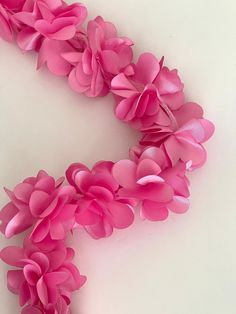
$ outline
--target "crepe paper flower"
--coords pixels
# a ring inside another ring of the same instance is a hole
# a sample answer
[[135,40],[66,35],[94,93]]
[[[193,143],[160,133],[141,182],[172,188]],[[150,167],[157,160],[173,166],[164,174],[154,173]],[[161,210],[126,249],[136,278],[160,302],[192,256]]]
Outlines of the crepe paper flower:
[[[69,83],[73,90],[77,91],[79,93],[84,93],[90,97],[102,96],[108,93],[111,79],[120,72],[132,73],[133,69],[130,65],[133,57],[133,53],[131,47],[133,44],[131,40],[125,37],[118,37],[116,28],[112,23],[104,21],[102,17],[97,17],[95,20],[89,21],[87,29],[87,47],[83,53],[77,55],[77,65],[72,71],[69,77]],[[70,61],[74,62],[74,58]]]
[[[11,246],[4,248],[0,253],[1,259],[8,265],[16,267],[14,270],[9,270],[7,275],[8,289],[13,293],[19,295],[19,302],[21,306],[26,305],[22,313],[67,313],[68,306],[70,303],[71,293],[81,288],[86,281],[86,277],[81,275],[78,269],[72,262],[74,255],[74,251],[70,248],[62,247],[50,252],[42,252],[35,246],[27,241],[27,245],[22,248],[21,247]],[[56,312],[56,310],[61,308],[65,310]]]
[[118,119],[128,122],[135,128],[147,127],[152,125],[154,123],[162,125],[170,125],[171,121],[171,110],[174,110],[180,107],[183,103],[184,96],[183,91],[184,86],[180,79],[176,70],[170,70],[166,67],[163,67],[163,59],[159,62],[153,54],[149,53],[144,53],[139,58],[137,63],[134,68],[135,72],[134,76],[128,78],[124,73],[120,73],[111,81],[111,89],[114,94],[119,96],[117,106],[115,112]]
[[20,48],[25,51],[34,50],[39,50],[42,41],[45,37],[51,40],[57,40],[64,41],[72,39],[81,25],[85,20],[87,16],[87,9],[81,4],[65,5],[63,1],[39,0],[28,0],[23,7],[22,11],[15,14],[15,18],[22,23],[22,30],[18,33],[17,41]]
[[56,181],[44,171],[39,171],[38,176],[28,178],[16,186],[13,191],[6,190],[7,193],[11,201],[0,211],[0,218],[2,222],[1,226],[1,230],[5,235],[8,238],[25,230],[34,225],[34,226],[31,236],[34,242],[39,242],[46,238],[49,234],[51,239],[59,240],[64,238],[68,230],[73,227],[74,221],[74,214],[75,206],[69,204],[70,200],[74,197],[75,189],[70,186],[61,186],[63,179],[61,178]]
[[191,161],[191,170],[200,167],[205,163],[207,156],[206,151],[202,144],[208,140],[214,133],[214,125],[209,121],[202,118],[202,111],[201,107],[193,103],[187,103],[174,113],[176,120],[176,124],[181,127],[174,130],[168,127],[159,127],[158,125],[154,125],[148,128],[142,130],[144,135],[139,144],[146,145],[152,145],[163,148],[168,156],[173,167],[180,160],[186,163]]
[[119,186],[111,174],[113,163],[111,162],[99,162],[90,170],[82,164],[77,163],[71,165],[66,172],[66,176],[70,184],[74,186],[80,196],[77,202],[76,220],[78,224],[84,226],[85,230],[94,238],[97,239],[109,236],[113,233],[113,228],[121,229],[126,228],[132,224],[134,219],[133,209],[134,201],[124,198],[119,198],[116,194]]

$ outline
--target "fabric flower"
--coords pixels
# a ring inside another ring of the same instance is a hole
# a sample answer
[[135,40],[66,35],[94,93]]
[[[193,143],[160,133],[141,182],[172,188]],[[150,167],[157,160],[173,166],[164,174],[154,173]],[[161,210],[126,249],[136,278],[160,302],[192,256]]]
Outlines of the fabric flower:
[[66,235],[66,231],[70,230],[74,224],[74,216],[75,206],[69,204],[75,193],[75,189],[70,186],[60,186],[64,180],[60,179],[56,181],[44,171],[40,171],[36,177],[31,177],[26,179],[15,187],[13,191],[5,190],[11,200],[0,212],[0,218],[2,222],[1,226],[1,230],[5,235],[8,238],[25,230],[34,225],[31,235],[33,241],[39,242],[47,238],[47,236],[54,240],[64,239]]
[[174,130],[168,127],[161,127],[157,125],[154,125],[148,128],[142,130],[144,135],[140,142],[143,145],[153,145],[158,147],[162,146],[169,158],[172,165],[174,166],[180,160],[186,163],[191,161],[191,168],[194,169],[203,165],[206,160],[207,155],[205,149],[201,144],[208,140],[214,132],[214,125],[209,121],[202,118],[203,112],[201,107],[194,103],[187,103],[173,113],[177,126]]
[[[174,191],[170,184],[168,184],[162,176],[162,170],[166,165],[166,157],[163,151],[158,148],[152,147],[143,151],[137,159],[137,154],[135,160],[121,160],[114,164],[112,171],[114,177],[121,187],[119,191],[120,197],[126,197],[135,198],[141,201],[141,216],[151,220],[163,220],[167,218],[168,214],[168,205],[173,201]],[[134,155],[134,153],[130,155]]]
[[13,17],[13,13],[18,11],[21,10],[23,3],[24,0],[10,0],[12,1],[6,0],[0,0],[0,35],[4,40],[11,41],[13,40],[14,30],[15,30],[18,23],[17,22]]
[[48,251],[44,252],[40,250],[30,242],[26,241],[23,248],[19,247],[11,246],[4,248],[0,253],[1,259],[8,265],[16,267],[18,269],[9,270],[7,275],[8,289],[13,293],[19,295],[19,302],[21,306],[27,305],[22,311],[23,314],[32,314],[43,313],[54,314],[58,313],[63,314],[68,314],[68,307],[70,303],[71,293],[80,289],[86,280],[86,277],[82,276],[77,268],[72,262],[74,256],[74,252],[71,248],[67,248],[62,245],[53,251]]
[[22,29],[18,35],[17,41],[20,48],[26,51],[31,50],[39,50],[43,38],[47,38],[51,40],[65,41],[73,38],[79,28],[87,17],[87,9],[81,4],[65,5],[64,1],[58,0],[54,1],[48,0],[27,0],[24,5],[22,11],[15,14],[15,18],[22,23]]
[[122,229],[127,227],[132,224],[134,217],[132,206],[133,202],[125,198],[118,198],[116,194],[119,186],[113,177],[111,171],[113,164],[112,162],[99,162],[93,167],[91,171],[85,166],[81,164],[73,164],[67,169],[66,176],[70,184],[76,188],[80,196],[77,202],[78,208],[76,214],[76,219],[77,223],[85,227],[85,229],[92,237],[96,239],[108,236],[112,234],[114,228]]
[[69,84],[74,90],[80,93],[84,93],[90,97],[102,96],[108,93],[110,81],[116,75],[121,72],[129,73],[133,71],[130,65],[133,55],[131,47],[133,43],[128,38],[122,37],[118,37],[116,28],[112,23],[103,21],[102,17],[97,17],[95,20],[89,21],[87,31],[87,47],[83,53],[79,53],[71,59],[72,56],[68,56],[68,60],[74,63],[76,61],[77,65],[72,71],[69,77]]
[[116,115],[118,119],[128,122],[135,128],[148,127],[155,123],[159,125],[170,125],[171,122],[170,111],[179,108],[183,103],[184,96],[183,91],[183,85],[177,73],[177,70],[170,70],[162,65],[163,59],[159,62],[153,54],[149,53],[143,53],[140,57],[137,63],[134,67],[135,75],[129,78],[124,73],[120,73],[112,80],[111,85],[112,92],[119,97],[116,109]]

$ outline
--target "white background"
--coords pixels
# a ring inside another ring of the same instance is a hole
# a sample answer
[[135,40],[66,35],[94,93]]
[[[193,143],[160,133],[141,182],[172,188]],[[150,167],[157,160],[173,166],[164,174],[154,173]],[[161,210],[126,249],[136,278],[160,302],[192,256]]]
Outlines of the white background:
[[[82,231],[73,238],[73,245],[77,253],[76,261],[82,273],[87,275],[89,281],[73,299],[73,314],[236,314],[236,308],[236,139],[236,0],[118,0],[86,0],[91,18],[99,14],[116,24],[121,34],[131,37],[136,44],[136,55],[145,51],[152,51],[159,57],[165,55],[167,64],[171,67],[177,67],[184,82],[188,99],[196,101],[203,105],[206,116],[216,124],[215,137],[206,145],[209,153],[209,160],[205,167],[191,175],[191,210],[183,216],[172,215],[168,221],[160,223],[143,222],[138,217],[132,228],[117,232],[110,238],[98,241],[92,240]],[[71,91],[64,80],[53,76],[46,69],[35,72],[36,57],[32,54],[23,55],[16,46],[0,41],[0,186],[12,187],[27,176],[34,174],[42,168],[58,178],[72,161],[80,161],[90,165],[100,159],[116,160],[127,157],[128,148],[137,142],[138,134],[127,126],[116,120],[113,114],[113,103],[110,97],[103,99],[89,99]],[[5,278],[7,266],[0,264],[0,301],[2,314],[19,314],[16,297],[7,291]],[[8,242],[1,236],[0,245],[19,242],[19,237]],[[8,200],[1,189],[0,200],[2,206]]]

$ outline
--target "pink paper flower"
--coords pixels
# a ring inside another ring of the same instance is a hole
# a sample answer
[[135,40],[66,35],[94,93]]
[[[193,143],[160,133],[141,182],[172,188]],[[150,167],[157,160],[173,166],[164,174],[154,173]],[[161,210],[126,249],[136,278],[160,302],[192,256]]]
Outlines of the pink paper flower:
[[81,4],[65,5],[64,1],[58,0],[54,1],[48,0],[26,0],[25,4],[23,7],[22,11],[15,14],[15,18],[22,23],[22,30],[19,32],[17,41],[20,48],[26,51],[31,50],[39,50],[42,40],[45,38],[52,40],[64,41],[72,39],[75,35],[77,31],[87,17],[87,9]]
[[80,93],[84,93],[90,97],[102,96],[108,93],[111,79],[120,72],[124,72],[128,73],[132,72],[132,68],[130,65],[133,55],[131,47],[133,43],[128,38],[122,37],[118,37],[116,28],[112,23],[103,21],[102,17],[97,17],[95,20],[89,21],[87,31],[87,47],[83,53],[77,54],[77,58],[67,59],[73,62],[77,61],[77,65],[72,71],[69,77],[70,86],[76,91]]
[[11,200],[0,212],[0,218],[2,222],[1,226],[1,230],[5,235],[8,238],[25,230],[34,225],[31,235],[33,241],[38,242],[48,238],[56,240],[64,239],[66,235],[66,232],[72,228],[74,224],[74,212],[76,208],[75,206],[69,204],[70,200],[74,197],[75,191],[73,187],[69,186],[62,187],[61,185],[63,181],[62,178],[56,181],[44,171],[40,171],[36,177],[31,177],[26,179],[15,187],[13,191],[5,190]]
[[150,53],[143,53],[134,68],[135,70],[135,75],[129,78],[124,73],[120,73],[111,81],[111,89],[114,94],[119,96],[116,111],[116,115],[118,119],[131,123],[132,126],[136,128],[147,127],[155,123],[159,125],[170,125],[171,121],[170,111],[179,108],[183,103],[184,96],[183,91],[183,85],[177,73],[177,70],[170,71],[167,67],[162,67],[163,59],[159,63],[155,56]]
[[27,240],[26,240],[23,248],[12,246],[4,248],[0,253],[1,259],[8,265],[16,267],[18,269],[9,270],[7,275],[8,289],[13,293],[19,295],[19,302],[21,306],[27,305],[21,312],[25,314],[42,313],[53,313],[67,314],[72,292],[79,290],[86,281],[86,277],[82,276],[77,268],[72,262],[74,255],[74,251],[70,248],[65,248],[63,244],[59,246],[53,251],[42,251]]
[[168,156],[173,167],[180,160],[186,163],[191,161],[191,168],[193,169],[202,166],[206,160],[207,154],[202,144],[210,138],[214,132],[214,125],[209,121],[202,118],[203,112],[201,107],[194,103],[188,103],[180,107],[180,109],[173,112],[173,116],[175,117],[176,125],[175,129],[168,127],[161,127],[157,125],[154,125],[141,131],[145,134],[140,142],[143,145],[154,145],[163,148]]
[[132,224],[134,217],[132,206],[133,202],[125,198],[118,198],[116,194],[119,186],[113,177],[111,171],[113,164],[112,162],[99,162],[93,167],[91,171],[85,166],[81,164],[72,164],[67,170],[66,175],[69,183],[75,187],[80,196],[77,202],[78,208],[76,214],[76,219],[77,223],[85,227],[85,229],[92,237],[96,239],[108,236],[112,234],[114,228],[122,229],[127,227]]

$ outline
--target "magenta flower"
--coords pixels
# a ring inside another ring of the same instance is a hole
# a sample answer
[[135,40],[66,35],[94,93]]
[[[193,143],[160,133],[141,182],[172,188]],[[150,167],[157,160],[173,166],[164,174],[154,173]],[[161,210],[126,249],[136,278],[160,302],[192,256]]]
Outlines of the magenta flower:
[[64,244],[60,245],[53,251],[42,251],[27,240],[26,240],[23,248],[11,246],[3,249],[0,253],[1,259],[8,265],[16,267],[18,269],[9,270],[7,275],[8,289],[13,293],[19,295],[19,302],[21,306],[25,306],[22,313],[26,314],[41,313],[54,313],[67,314],[72,292],[79,290],[86,281],[86,277],[82,276],[77,268],[72,262],[74,255],[74,251],[70,248],[64,247]]
[[173,116],[175,120],[176,125],[175,129],[168,127],[159,127],[157,124],[143,130],[144,135],[140,143],[143,145],[153,145],[158,147],[162,146],[169,158],[172,165],[174,166],[180,160],[186,163],[191,161],[191,168],[193,169],[202,166],[206,160],[206,152],[202,144],[210,138],[214,132],[214,125],[209,121],[202,118],[203,113],[202,109],[199,105],[192,103],[188,103],[179,108],[180,109],[173,112]]
[[85,166],[81,164],[72,164],[67,170],[66,175],[69,183],[75,187],[80,196],[77,202],[77,206],[76,219],[77,223],[85,227],[85,229],[92,237],[96,239],[108,236],[112,234],[114,228],[123,229],[131,225],[134,219],[133,208],[132,209],[133,202],[125,198],[121,198],[117,197],[117,191],[119,186],[111,174],[113,163],[111,162],[99,162],[93,167],[91,171]]
[[77,58],[67,59],[73,62],[77,61],[77,65],[72,71],[69,77],[70,86],[76,91],[80,93],[84,93],[90,97],[94,97],[104,95],[109,92],[109,85],[112,78],[116,75],[121,72],[129,73],[133,71],[130,65],[133,55],[131,47],[133,43],[128,38],[122,37],[118,37],[116,28],[112,23],[103,21],[102,17],[97,17],[95,20],[89,21],[87,31],[87,47],[83,53],[77,54]]
[[167,67],[162,67],[163,59],[159,63],[155,56],[150,53],[143,53],[140,57],[137,63],[134,67],[135,72],[134,76],[128,78],[124,73],[120,73],[111,81],[111,88],[113,93],[118,96],[118,103],[116,109],[116,115],[118,119],[128,122],[130,122],[133,127],[138,128],[151,126],[152,124],[163,125],[170,125],[171,122],[170,111],[179,108],[183,103],[184,96],[183,91],[183,85],[177,73],[177,70],[170,71]]
[[81,4],[66,5],[63,1],[59,0],[55,1],[45,0],[27,0],[24,5],[22,11],[15,14],[15,18],[22,23],[22,29],[18,35],[17,41],[20,48],[27,51],[30,50],[38,50],[44,37],[52,40],[65,41],[73,38],[79,28],[87,17],[87,9]]
[[26,179],[15,187],[13,191],[5,190],[11,200],[0,212],[0,218],[2,222],[1,226],[1,230],[5,235],[8,238],[25,230],[34,225],[33,231],[31,233],[32,241],[39,242],[48,238],[55,240],[65,239],[66,232],[72,228],[74,224],[74,212],[76,208],[75,206],[69,204],[70,200],[74,197],[75,189],[70,186],[60,186],[64,180],[60,179],[56,181],[44,171],[40,171],[36,177],[31,177]]

